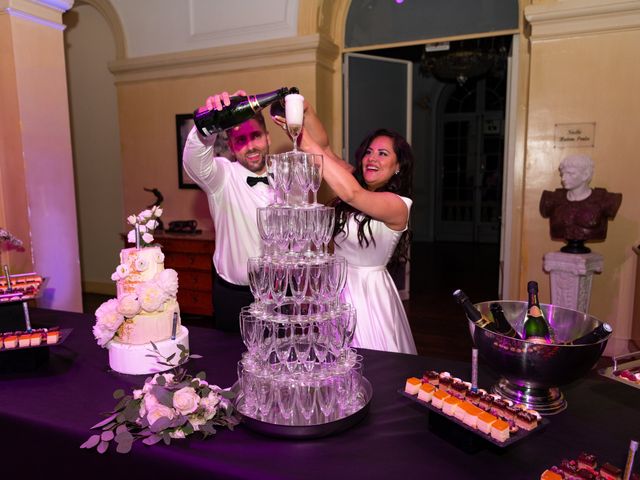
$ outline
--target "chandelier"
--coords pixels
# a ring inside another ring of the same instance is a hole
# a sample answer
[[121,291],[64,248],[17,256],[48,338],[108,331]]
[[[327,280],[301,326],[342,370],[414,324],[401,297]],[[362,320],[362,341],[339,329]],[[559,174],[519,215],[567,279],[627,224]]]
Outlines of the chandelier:
[[480,39],[472,41],[453,42],[447,51],[429,51],[429,45],[425,46],[425,50],[422,55],[419,68],[421,73],[426,76],[432,76],[444,82],[456,82],[461,86],[465,84],[468,79],[480,77],[489,74],[499,75],[505,71],[508,50],[506,42],[501,41],[500,37],[488,39]]

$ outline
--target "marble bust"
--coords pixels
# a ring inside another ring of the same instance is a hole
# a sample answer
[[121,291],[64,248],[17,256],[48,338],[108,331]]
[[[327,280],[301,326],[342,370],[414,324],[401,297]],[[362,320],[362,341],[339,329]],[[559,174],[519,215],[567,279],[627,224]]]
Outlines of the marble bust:
[[584,241],[602,241],[606,239],[608,221],[614,218],[621,204],[623,194],[610,192],[602,188],[591,188],[589,184],[592,178],[594,169],[593,159],[586,155],[572,155],[563,159],[559,166],[559,170],[563,187],[552,192],[547,190],[543,191],[540,201],[540,212],[543,217],[550,219],[550,230],[551,238],[555,240],[565,240],[568,244],[561,248],[561,252],[572,253],[589,253],[590,249],[584,245]]

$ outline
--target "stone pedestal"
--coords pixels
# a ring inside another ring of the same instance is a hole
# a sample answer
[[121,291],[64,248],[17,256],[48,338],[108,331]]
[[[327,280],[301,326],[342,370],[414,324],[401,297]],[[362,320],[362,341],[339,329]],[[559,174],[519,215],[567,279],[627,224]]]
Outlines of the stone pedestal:
[[583,312],[588,312],[593,273],[602,273],[604,257],[598,253],[574,254],[559,252],[550,252],[544,255],[543,269],[550,273],[551,287],[551,304]]

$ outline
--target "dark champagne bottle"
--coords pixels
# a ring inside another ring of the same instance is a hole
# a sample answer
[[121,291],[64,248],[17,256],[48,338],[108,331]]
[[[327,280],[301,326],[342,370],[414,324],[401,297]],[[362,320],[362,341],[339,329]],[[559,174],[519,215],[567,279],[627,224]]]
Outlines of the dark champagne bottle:
[[516,338],[521,339],[521,337],[514,329],[507,319],[504,313],[502,306],[498,303],[490,303],[490,310],[497,327],[497,331],[502,334],[508,336]]
[[550,329],[541,309],[538,298],[538,284],[534,281],[530,281],[527,286],[528,294],[528,303],[527,312],[524,324],[524,339],[528,340],[535,343],[547,344],[552,342]]
[[478,326],[492,331],[497,332],[497,327],[495,322],[490,318],[482,314],[473,304],[465,293],[458,289],[453,292],[453,295],[457,303],[459,303],[465,312],[466,316],[474,323]]
[[610,324],[604,322],[593,330],[582,336],[577,338],[570,342],[567,342],[567,344],[574,345],[580,345],[591,344],[596,343],[605,338],[610,334],[613,330]]
[[194,111],[194,122],[199,132],[205,137],[226,130],[250,119],[263,109],[277,101],[283,101],[285,96],[291,93],[299,93],[299,90],[295,87],[288,88],[284,87],[276,91],[255,95],[230,97],[230,105],[226,106],[221,110],[209,110],[203,106]]

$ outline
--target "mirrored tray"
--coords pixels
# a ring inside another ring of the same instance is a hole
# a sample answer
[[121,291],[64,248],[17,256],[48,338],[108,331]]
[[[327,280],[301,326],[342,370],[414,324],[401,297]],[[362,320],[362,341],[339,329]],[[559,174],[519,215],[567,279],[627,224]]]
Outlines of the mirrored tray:
[[3,344],[0,348],[0,354],[8,352],[22,351],[39,349],[43,348],[54,347],[62,344],[67,338],[72,331],[72,327],[67,329],[60,329],[59,332],[60,332],[59,339],[56,343],[50,344],[43,342],[39,345],[29,346],[25,346],[21,347],[17,346],[12,348],[5,348]]
[[640,351],[638,351],[614,357],[612,366],[598,370],[599,374],[605,377],[632,387],[640,389],[640,380],[633,380],[626,378],[621,374],[625,371],[635,374],[640,374]]
[[[241,413],[243,400],[242,396],[236,399],[236,407],[242,416],[242,423],[252,430],[265,435],[283,438],[298,439],[307,439],[324,437],[330,435],[343,431],[355,425],[363,419],[368,413],[373,392],[371,384],[366,378],[362,377],[362,392],[365,398],[364,406],[359,410],[352,414],[334,421],[321,424],[307,425],[284,425],[265,422]],[[232,388],[233,391],[238,392],[239,388],[237,381]]]
[[[39,298],[41,296],[48,281],[48,277],[41,277],[34,273],[26,273],[24,274],[15,274],[10,276],[12,286],[15,286],[16,291],[0,293],[0,304],[6,304],[10,303],[23,302]],[[37,287],[34,292],[27,293],[20,291],[22,283],[22,281],[33,277],[37,277],[41,279],[41,281],[33,280],[35,281],[30,283],[37,283]]]
[[475,428],[468,425],[456,418],[448,415],[438,408],[429,403],[417,398],[417,395],[412,395],[399,388],[398,393],[403,396],[424,407],[428,410],[474,434],[478,437],[499,447],[503,448],[513,444],[543,429],[549,424],[549,420],[543,417],[539,420],[538,425],[535,429],[528,431],[521,428],[516,433],[511,433],[509,438],[503,442],[501,442]]

